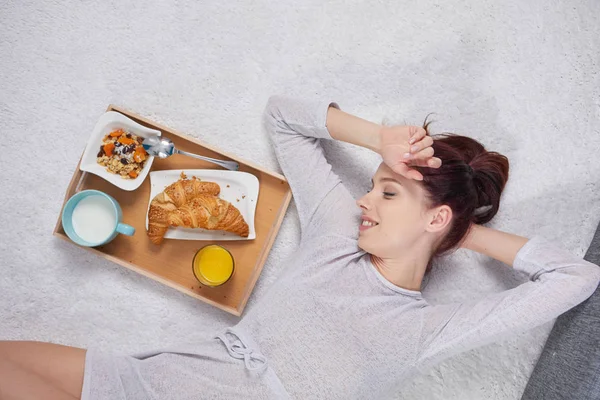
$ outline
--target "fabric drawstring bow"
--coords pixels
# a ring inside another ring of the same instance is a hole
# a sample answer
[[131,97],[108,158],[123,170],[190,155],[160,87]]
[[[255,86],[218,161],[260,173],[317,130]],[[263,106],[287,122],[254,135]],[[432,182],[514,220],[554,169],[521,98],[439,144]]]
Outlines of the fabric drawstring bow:
[[249,347],[248,341],[243,338],[244,337],[230,328],[228,328],[223,334],[217,336],[225,345],[231,357],[238,359],[243,359],[247,369],[251,371],[263,371],[267,366],[267,360],[263,355]]

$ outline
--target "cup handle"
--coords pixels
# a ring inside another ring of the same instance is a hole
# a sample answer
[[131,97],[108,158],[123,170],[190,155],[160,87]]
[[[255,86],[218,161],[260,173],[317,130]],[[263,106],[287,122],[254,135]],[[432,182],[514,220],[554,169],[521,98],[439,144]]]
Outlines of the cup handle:
[[122,223],[118,223],[116,229],[116,231],[120,233],[128,236],[132,236],[135,232],[135,228],[127,224]]

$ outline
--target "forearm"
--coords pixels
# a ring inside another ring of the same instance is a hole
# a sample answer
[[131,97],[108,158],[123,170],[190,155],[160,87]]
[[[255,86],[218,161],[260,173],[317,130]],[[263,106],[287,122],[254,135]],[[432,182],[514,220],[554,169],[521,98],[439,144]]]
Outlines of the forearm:
[[367,148],[376,152],[380,151],[380,133],[381,125],[368,121],[344,112],[331,106],[327,114],[327,128],[333,138],[345,142]]
[[527,238],[486,227],[478,225],[474,225],[461,247],[486,255],[502,262],[512,267],[516,256],[519,250],[530,240]]

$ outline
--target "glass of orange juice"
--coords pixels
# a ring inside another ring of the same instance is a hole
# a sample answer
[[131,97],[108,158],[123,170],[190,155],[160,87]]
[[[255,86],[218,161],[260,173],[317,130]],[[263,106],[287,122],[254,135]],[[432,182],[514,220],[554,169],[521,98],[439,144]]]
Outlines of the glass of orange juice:
[[193,259],[193,273],[197,280],[204,285],[214,287],[222,285],[230,279],[234,271],[234,260],[232,255],[228,250],[221,246],[217,245],[207,245],[197,251]]

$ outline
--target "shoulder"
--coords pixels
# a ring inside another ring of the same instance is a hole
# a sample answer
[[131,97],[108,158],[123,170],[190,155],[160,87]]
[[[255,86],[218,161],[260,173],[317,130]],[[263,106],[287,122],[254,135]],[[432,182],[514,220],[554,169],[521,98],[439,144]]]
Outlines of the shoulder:
[[300,243],[310,245],[314,247],[329,247],[340,246],[353,248],[358,247],[358,235],[345,232],[337,232],[333,230],[319,235],[320,234],[313,235],[309,238],[302,240]]
[[346,235],[333,232],[328,232],[321,235],[315,235],[301,241],[300,246],[302,252],[326,261],[343,258],[346,256],[355,254],[362,251],[358,246],[358,240],[350,235]]
[[356,206],[354,198],[340,181],[325,197],[312,214],[311,218],[305,229],[307,231],[302,235],[310,238],[328,236],[333,236],[333,239],[338,236],[357,240],[358,236],[360,219],[360,209]]

